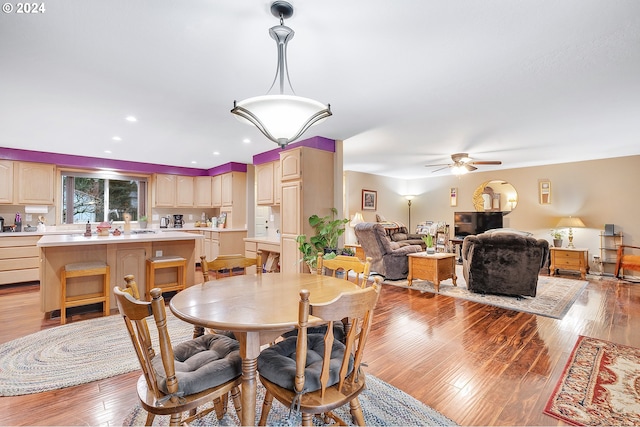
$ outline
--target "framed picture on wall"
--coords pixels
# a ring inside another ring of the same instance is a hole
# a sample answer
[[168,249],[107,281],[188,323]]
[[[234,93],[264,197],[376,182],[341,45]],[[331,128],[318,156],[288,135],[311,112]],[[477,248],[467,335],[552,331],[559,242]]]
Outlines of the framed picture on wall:
[[377,191],[362,189],[362,210],[377,210]]
[[547,179],[540,179],[539,182],[539,204],[551,204],[551,182]]
[[457,206],[457,196],[458,190],[456,187],[452,187],[451,189],[450,187],[450,206],[454,207]]

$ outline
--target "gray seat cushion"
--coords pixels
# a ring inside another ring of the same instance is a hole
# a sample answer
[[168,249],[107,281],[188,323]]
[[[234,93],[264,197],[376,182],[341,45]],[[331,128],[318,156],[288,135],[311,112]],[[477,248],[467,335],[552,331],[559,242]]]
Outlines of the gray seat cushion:
[[[174,362],[176,374],[178,381],[178,392],[189,395],[220,385],[237,377],[241,374],[241,358],[239,352],[239,344],[236,340],[223,335],[207,334],[192,340],[181,343],[174,347]],[[165,393],[169,393],[166,387],[166,376],[160,353],[153,358],[153,363],[159,388]]]
[[[344,343],[345,341],[345,335],[344,324],[341,322],[334,322],[333,327],[334,339]],[[320,334],[324,335],[327,329],[327,325],[322,325],[315,327],[310,327],[306,330],[308,335],[313,334]],[[297,328],[282,335],[285,339],[292,336],[294,337],[298,335],[298,330]]]
[[[297,337],[293,336],[286,339],[262,351],[257,360],[259,374],[269,381],[289,390],[295,390],[294,382],[296,371],[296,349]],[[304,389],[306,393],[321,389],[320,376],[324,351],[324,334],[308,334],[308,348],[305,372],[305,382]],[[338,341],[334,341],[331,354],[330,370],[328,386],[336,384],[339,379],[339,371],[345,349],[345,345]],[[349,374],[353,369],[353,356],[351,356],[348,370]]]

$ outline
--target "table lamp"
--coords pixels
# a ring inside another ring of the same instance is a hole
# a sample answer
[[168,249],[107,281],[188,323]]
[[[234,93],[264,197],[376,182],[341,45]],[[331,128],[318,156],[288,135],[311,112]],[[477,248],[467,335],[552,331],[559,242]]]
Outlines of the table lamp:
[[357,224],[365,222],[363,217],[361,213],[360,212],[356,212],[353,216],[349,224],[351,227],[355,227]]
[[573,244],[573,235],[572,228],[583,228],[586,226],[580,218],[570,216],[568,217],[561,218],[557,225],[557,228],[569,228],[568,238],[569,242],[568,247],[572,249],[576,247]]

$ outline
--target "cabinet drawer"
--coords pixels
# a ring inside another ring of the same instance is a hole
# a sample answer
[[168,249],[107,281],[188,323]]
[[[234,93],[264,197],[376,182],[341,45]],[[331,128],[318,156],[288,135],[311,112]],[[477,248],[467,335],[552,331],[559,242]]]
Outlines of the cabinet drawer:
[[39,257],[39,248],[35,246],[20,246],[18,247],[0,247],[0,260],[7,259],[23,258],[34,257]]
[[569,259],[578,260],[583,256],[582,253],[578,252],[566,251],[555,251],[555,256],[557,260],[565,259]]
[[246,251],[256,252],[257,250],[257,242],[246,242],[245,240],[244,246]]
[[10,259],[0,260],[0,271],[20,270],[33,268],[37,269],[39,266],[39,258],[20,258],[18,259]]
[[258,243],[257,249],[260,250],[268,252],[273,252],[280,253],[280,245],[276,244],[262,243]]
[[41,237],[40,235],[31,236],[3,237],[0,238],[0,247],[9,247],[13,248],[19,246],[36,246],[38,241]]
[[34,268],[32,269],[15,270],[7,271],[0,271],[0,284],[7,284],[14,283],[35,281],[39,280],[39,268]]
[[578,259],[564,258],[556,258],[555,267],[558,268],[568,267],[571,268],[579,268],[580,266],[580,260]]

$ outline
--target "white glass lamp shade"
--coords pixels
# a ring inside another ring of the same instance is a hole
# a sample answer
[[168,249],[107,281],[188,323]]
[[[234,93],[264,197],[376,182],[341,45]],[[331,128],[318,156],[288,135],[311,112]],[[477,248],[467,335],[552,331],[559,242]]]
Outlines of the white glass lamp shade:
[[360,212],[356,212],[350,222],[350,226],[354,228],[357,224],[365,222],[363,217],[361,213]]
[[295,140],[311,126],[321,122],[331,115],[330,107],[312,99],[291,95],[262,95],[236,102],[233,111],[239,121],[256,126],[266,137],[282,146],[286,145]]

